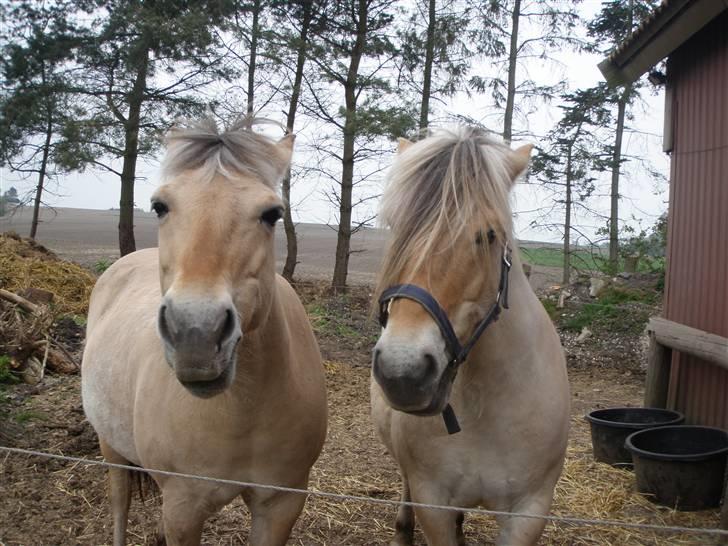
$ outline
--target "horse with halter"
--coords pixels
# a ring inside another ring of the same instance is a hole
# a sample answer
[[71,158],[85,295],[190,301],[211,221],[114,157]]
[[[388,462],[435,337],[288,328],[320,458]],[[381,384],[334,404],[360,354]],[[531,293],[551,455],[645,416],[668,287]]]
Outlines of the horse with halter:
[[[563,467],[569,426],[569,389],[563,351],[554,327],[523,272],[513,234],[509,195],[517,177],[528,167],[531,146],[513,150],[475,127],[458,127],[451,130],[440,130],[414,144],[402,139],[382,200],[382,218],[391,231],[377,290],[382,333],[373,351],[371,394],[372,415],[378,434],[398,464],[403,478],[403,499],[420,503],[470,507],[543,515],[549,513],[555,485]],[[463,513],[402,506],[398,512],[393,546],[411,545],[416,515],[430,546],[464,545]],[[535,545],[544,529],[544,520],[501,516],[497,546]]]
[[[152,197],[152,207],[159,218],[159,249],[142,250],[121,258],[101,276],[92,294],[82,372],[82,391],[85,413],[99,436],[102,454],[110,462],[240,481],[304,488],[326,436],[327,412],[323,369],[319,350],[302,304],[289,284],[276,274],[273,246],[274,226],[284,208],[276,187],[289,166],[294,140],[292,135],[276,142],[254,130],[252,120],[243,120],[222,133],[210,118],[173,130],[167,136],[167,153],[163,170],[165,181]],[[249,544],[260,546],[284,545],[306,499],[302,495],[158,475],[153,475],[163,496],[161,535],[168,545],[199,545],[205,519],[241,494],[252,515]],[[115,546],[124,545],[130,500],[132,471],[110,468],[109,475]]]

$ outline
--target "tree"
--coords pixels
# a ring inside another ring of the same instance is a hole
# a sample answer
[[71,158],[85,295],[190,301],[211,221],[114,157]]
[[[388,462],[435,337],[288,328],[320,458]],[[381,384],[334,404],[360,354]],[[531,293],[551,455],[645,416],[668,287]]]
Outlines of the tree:
[[[616,47],[631,34],[635,24],[651,14],[656,3],[654,0],[613,0],[602,3],[602,8],[594,20],[588,24],[588,35],[596,40],[590,49],[604,54]],[[608,225],[609,233],[609,260],[611,269],[617,271],[619,260],[619,189],[620,175],[623,162],[622,153],[622,142],[628,108],[638,96],[641,84],[637,83],[625,85],[612,101],[617,107],[617,113],[611,169],[610,214]],[[607,44],[606,49],[602,44]]]
[[71,81],[70,52],[77,41],[66,19],[69,3],[41,4],[21,1],[2,13],[6,28],[10,29],[0,56],[0,71],[5,91],[0,99],[0,165],[6,165],[14,172],[28,177],[36,175],[30,238],[35,240],[39,222],[39,212],[47,180],[57,169],[57,149],[62,128],[73,114],[74,108],[68,89]]
[[429,0],[425,3],[415,3],[407,25],[400,33],[401,52],[398,56],[399,64],[399,72],[398,83],[408,85],[413,88],[420,101],[419,126],[420,132],[424,131],[429,124],[430,104],[432,98],[452,96],[457,91],[468,70],[471,55],[467,43],[467,35],[461,31],[467,27],[469,9],[455,0],[442,0],[438,8],[438,0]]
[[[551,99],[564,90],[566,84],[563,80],[550,84],[539,83],[529,78],[518,80],[518,67],[528,59],[549,60],[552,52],[557,48],[580,45],[580,40],[573,34],[580,18],[573,8],[573,3],[560,0],[526,1],[522,0],[507,0],[509,1],[479,3],[482,30],[488,38],[481,43],[488,48],[482,52],[489,57],[497,57],[493,64],[499,69],[496,76],[475,76],[470,79],[470,86],[478,92],[490,91],[497,107],[503,108],[503,139],[509,143],[513,136],[513,122],[515,114],[525,106],[532,106],[541,101]],[[524,36],[521,23],[528,20],[532,33]]]
[[575,206],[588,211],[586,201],[595,190],[596,174],[605,171],[610,165],[611,150],[604,143],[604,132],[611,122],[611,111],[604,101],[606,88],[603,84],[596,87],[578,91],[564,96],[564,104],[560,107],[563,113],[559,122],[549,133],[546,139],[550,146],[539,153],[532,162],[532,172],[540,183],[553,190],[555,204],[559,207],[563,206],[564,221],[563,225],[564,251],[562,281],[565,285],[570,281],[571,263],[571,233],[574,228],[573,222]]
[[[119,229],[120,255],[131,253],[136,248],[133,229],[134,193],[137,160],[141,156],[150,155],[158,149],[160,133],[168,127],[172,118],[202,110],[199,91],[214,81],[229,78],[230,73],[220,61],[214,28],[222,23],[235,7],[232,2],[224,0],[189,1],[165,0],[147,2],[116,0],[109,2],[94,1],[85,3],[89,15],[95,19],[85,31],[84,39],[77,51],[77,60],[83,67],[83,76],[75,91],[84,98],[84,114],[64,131],[68,144],[63,156],[67,167],[79,169],[93,164],[118,176],[121,183]],[[113,161],[121,160],[120,171]]]
[[[278,32],[279,51],[272,51],[268,54],[277,61],[289,67],[289,74],[294,74],[289,84],[288,105],[286,117],[286,131],[293,133],[303,85],[304,71],[306,69],[312,42],[326,27],[326,19],[325,2],[321,0],[295,0],[275,7],[274,14],[277,24],[282,30]],[[297,263],[298,245],[295,225],[292,218],[291,205],[291,188],[292,174],[290,166],[281,185],[282,196],[287,205],[283,217],[287,243],[287,254],[282,274],[287,280],[292,281]]]
[[[338,189],[331,197],[338,205],[339,215],[335,261],[332,288],[337,291],[346,287],[352,230],[353,191],[355,183],[355,162],[363,162],[371,152],[381,153],[381,149],[373,150],[372,145],[381,136],[397,137],[414,127],[415,114],[412,110],[391,102],[389,81],[381,76],[397,52],[388,33],[394,17],[390,10],[393,2],[389,0],[339,0],[329,4],[331,28],[321,36],[321,44],[316,46],[310,58],[315,63],[318,74],[314,81],[306,80],[312,101],[307,111],[338,130],[343,137],[342,149],[329,149],[328,154],[341,162],[341,178],[337,181]],[[331,96],[336,87],[343,90],[344,106]]]

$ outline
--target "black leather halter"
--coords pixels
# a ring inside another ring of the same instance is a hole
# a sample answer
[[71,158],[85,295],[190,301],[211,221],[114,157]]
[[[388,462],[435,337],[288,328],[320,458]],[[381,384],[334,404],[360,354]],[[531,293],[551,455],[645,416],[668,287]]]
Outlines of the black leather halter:
[[[389,312],[389,307],[393,299],[403,298],[415,301],[421,305],[431,316],[441,331],[451,358],[447,365],[445,373],[450,373],[454,377],[458,368],[466,359],[470,351],[488,326],[497,320],[503,308],[508,309],[508,297],[509,275],[511,267],[511,250],[506,242],[503,251],[501,273],[496,299],[483,319],[476,327],[467,342],[461,345],[455,333],[447,314],[433,296],[423,288],[412,284],[395,285],[384,290],[379,299],[379,321],[382,327],[386,328]],[[445,424],[449,434],[454,434],[461,430],[453,409],[449,403],[442,412]]]

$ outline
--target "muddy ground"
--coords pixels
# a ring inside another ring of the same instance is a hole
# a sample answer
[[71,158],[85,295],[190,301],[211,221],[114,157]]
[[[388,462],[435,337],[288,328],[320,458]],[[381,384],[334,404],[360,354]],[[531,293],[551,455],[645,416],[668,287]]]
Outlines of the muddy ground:
[[[329,297],[322,285],[307,283],[298,286],[320,342],[326,363],[330,414],[328,438],[323,453],[313,469],[310,489],[397,500],[400,482],[395,464],[376,438],[369,419],[369,353],[377,328],[367,315],[369,295],[367,288],[354,289],[348,296]],[[554,503],[554,514],[664,524],[715,527],[719,518],[717,510],[686,514],[654,506],[635,492],[631,473],[592,461],[589,434],[583,415],[593,408],[641,404],[643,382],[641,341],[637,332],[621,337],[599,332],[584,342],[576,343],[576,333],[561,331],[568,355],[572,398],[572,427],[566,468]],[[99,468],[23,456],[0,454],[0,545],[111,544],[111,522],[105,494],[105,472]],[[73,376],[48,376],[40,387],[18,386],[6,388],[4,410],[11,425],[12,440],[15,446],[93,459],[101,459],[95,434],[84,418],[80,398],[80,377]],[[385,545],[392,532],[395,508],[352,502],[342,503],[319,498],[310,498],[288,544],[307,545]],[[706,537],[549,524],[541,543],[549,545],[615,545],[710,544]],[[248,521],[244,504],[238,499],[205,524],[204,545],[247,544]],[[144,502],[133,500],[129,532],[129,544],[150,544],[160,513],[160,502],[148,499]],[[492,544],[496,532],[491,518],[466,516],[465,532],[470,544]],[[418,531],[416,545],[426,544]]]

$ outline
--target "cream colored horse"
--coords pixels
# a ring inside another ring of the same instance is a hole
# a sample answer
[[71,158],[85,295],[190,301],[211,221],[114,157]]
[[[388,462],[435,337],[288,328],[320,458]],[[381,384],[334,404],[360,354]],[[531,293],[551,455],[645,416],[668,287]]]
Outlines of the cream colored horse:
[[[140,250],[119,260],[101,276],[92,294],[82,372],[83,403],[86,415],[98,434],[106,461],[241,481],[305,488],[325,438],[327,415],[324,376],[319,350],[301,303],[290,286],[274,273],[274,226],[285,206],[275,190],[290,161],[293,137],[287,137],[277,143],[253,131],[249,124],[239,124],[220,134],[214,122],[207,120],[169,132],[164,182],[151,200],[159,219],[159,249]],[[284,545],[305,501],[305,496],[154,475],[163,495],[162,529],[167,545],[199,545],[205,519],[241,494],[252,514],[250,545]],[[115,546],[124,545],[130,497],[130,471],[111,469],[109,473]]]
[[[474,128],[462,127],[449,131],[441,130],[413,145],[403,140],[382,200],[382,215],[391,233],[377,294],[386,291],[381,312],[386,323],[374,351],[371,389],[372,415],[379,435],[399,466],[403,477],[403,499],[417,502],[547,515],[564,460],[569,425],[569,393],[564,356],[557,333],[523,273],[512,231],[509,193],[517,176],[527,168],[531,146],[513,151]],[[400,508],[392,546],[411,545],[415,514],[430,546],[464,545],[461,513],[423,509]],[[421,287],[436,300],[463,347],[481,323],[503,306],[499,319],[488,324],[458,371],[445,329],[437,324],[431,303],[421,303],[403,283]],[[500,518],[497,545],[519,546],[536,544],[544,528],[543,519]],[[450,436],[441,415],[450,403],[462,430]],[[386,288],[399,284],[387,296]]]

